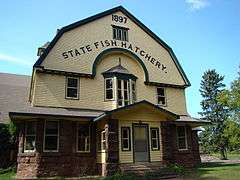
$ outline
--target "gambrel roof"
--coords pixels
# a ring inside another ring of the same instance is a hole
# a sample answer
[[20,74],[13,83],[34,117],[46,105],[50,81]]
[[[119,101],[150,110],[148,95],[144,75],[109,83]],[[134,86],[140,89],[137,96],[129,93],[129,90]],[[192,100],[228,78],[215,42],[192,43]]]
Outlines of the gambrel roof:
[[83,25],[101,18],[116,12],[120,11],[123,13],[130,19],[135,23],[145,32],[163,47],[165,48],[170,55],[179,72],[185,83],[184,87],[190,86],[191,85],[187,77],[177,59],[172,49],[162,40],[148,28],[141,22],[136,18],[129,12],[124,8],[121,6],[119,6],[103,12],[71,24],[60,29],[54,38],[44,52],[39,58],[34,65],[34,67],[41,67],[41,65],[44,60],[47,56],[48,54],[60,38],[64,33]]

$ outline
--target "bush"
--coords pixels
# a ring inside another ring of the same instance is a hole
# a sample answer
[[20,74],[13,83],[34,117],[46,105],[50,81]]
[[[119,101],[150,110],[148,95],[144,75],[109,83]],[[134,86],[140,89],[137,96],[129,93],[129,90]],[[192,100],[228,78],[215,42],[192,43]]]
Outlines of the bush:
[[178,174],[182,174],[182,176],[185,172],[185,168],[182,166],[178,164],[172,164],[168,165],[168,168],[172,170],[173,171]]

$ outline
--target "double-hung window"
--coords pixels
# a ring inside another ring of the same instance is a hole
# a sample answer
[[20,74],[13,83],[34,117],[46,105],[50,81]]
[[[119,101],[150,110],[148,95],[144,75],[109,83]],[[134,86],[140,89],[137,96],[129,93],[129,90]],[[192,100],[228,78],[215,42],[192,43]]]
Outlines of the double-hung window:
[[181,150],[186,150],[187,148],[187,138],[186,127],[184,126],[177,126],[177,139],[178,149]]
[[77,129],[77,152],[90,152],[90,126],[87,124],[78,124]]
[[114,96],[113,89],[113,78],[106,78],[105,81],[105,100],[113,100]]
[[79,78],[69,77],[67,77],[66,80],[66,98],[69,99],[79,99]]
[[124,41],[128,41],[128,28],[119,27],[117,26],[113,26],[113,39]]
[[117,88],[118,106],[120,107],[125,106],[130,104],[129,99],[130,101],[129,94],[129,80],[124,80],[118,79],[117,82]]
[[24,148],[24,152],[33,152],[35,151],[36,139],[36,122],[34,121],[30,121],[25,123],[25,139]]
[[165,89],[161,87],[157,87],[157,104],[160,105],[166,105],[166,100]]
[[44,151],[49,152],[58,152],[59,146],[59,121],[47,120],[45,122],[44,140]]
[[121,130],[121,138],[122,144],[121,142],[122,146],[122,151],[130,151],[131,149],[130,133],[130,127],[122,127]]
[[131,90],[130,90],[132,97],[131,96],[132,103],[135,103],[137,99],[136,96],[136,82],[132,80],[130,81],[131,83]]
[[159,150],[159,128],[151,128],[151,147],[153,151],[155,150]]

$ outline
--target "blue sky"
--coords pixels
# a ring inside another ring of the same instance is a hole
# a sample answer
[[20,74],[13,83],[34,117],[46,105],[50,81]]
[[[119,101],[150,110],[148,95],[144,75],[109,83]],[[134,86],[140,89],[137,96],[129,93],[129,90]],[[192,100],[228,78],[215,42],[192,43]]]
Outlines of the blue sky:
[[120,0],[116,1],[110,0],[101,1],[97,0],[88,1],[78,0],[74,1],[68,0],[42,0],[40,1],[28,0],[14,1],[1,1],[0,12],[0,72],[4,72],[31,75],[32,67],[37,58],[37,48],[53,38],[57,29],[79,20],[119,5],[122,5],[167,43],[173,49],[190,81],[192,86],[187,89],[186,93],[188,110],[191,115],[197,117],[198,113],[201,109],[200,105],[201,97],[199,91],[201,77],[204,71],[215,68],[219,73],[225,76],[225,83],[229,87],[230,83],[237,75],[238,67],[240,64],[240,0],[170,0],[166,1],[160,0],[150,0],[146,1],[132,0]]

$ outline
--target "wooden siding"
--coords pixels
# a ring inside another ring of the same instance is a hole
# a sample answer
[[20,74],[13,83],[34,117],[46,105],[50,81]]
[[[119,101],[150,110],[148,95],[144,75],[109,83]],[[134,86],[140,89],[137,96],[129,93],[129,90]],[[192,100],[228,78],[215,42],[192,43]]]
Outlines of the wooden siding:
[[[81,26],[65,33],[61,37],[45,59],[42,65],[47,69],[54,69],[58,70],[74,72],[78,72],[90,74],[92,73],[92,66],[94,61],[98,54],[99,54],[104,50],[113,46],[95,49],[82,55],[73,57],[66,59],[63,58],[62,53],[69,50],[82,47],[88,45],[93,45],[94,42],[98,42],[104,40],[112,40],[112,25],[116,25],[125,27],[129,28],[128,35],[129,41],[134,47],[136,46],[143,50],[150,55],[163,64],[167,67],[167,73],[159,69],[149,61],[137,53],[134,53],[141,58],[145,65],[149,73],[149,80],[153,82],[159,82],[163,83],[180,85],[184,85],[184,81],[179,72],[170,55],[167,50],[158,43],[151,37],[146,33],[132,21],[128,17],[127,23],[124,24],[122,23],[112,21],[111,15],[109,15],[94,21]],[[118,15],[125,16],[122,12],[117,12]],[[118,45],[122,43],[121,41],[118,41]]]
[[[35,78],[35,86],[33,96],[33,105],[38,106],[66,107],[75,108],[84,108],[93,109],[110,110],[116,108],[116,101],[104,101],[104,79],[101,73],[109,69],[114,66],[118,65],[118,60],[121,56],[121,61],[122,66],[126,68],[133,74],[138,77],[136,82],[137,94],[137,101],[146,100],[154,104],[158,103],[157,102],[156,91],[156,87],[147,85],[144,84],[144,73],[142,68],[139,63],[130,57],[126,55],[122,54],[112,54],[103,58],[99,63],[97,67],[97,73],[94,79],[86,78],[80,78],[80,83],[79,100],[73,100],[65,99],[65,87],[66,77],[62,75],[55,75],[39,73],[36,73]],[[177,114],[187,114],[185,99],[184,89],[167,87],[166,89],[167,107],[162,107]]]
[[[126,120],[121,119],[119,122],[119,162],[122,163],[132,163],[134,162],[133,153],[133,138],[132,133],[133,127],[133,123],[139,123],[139,121],[133,120]],[[121,142],[121,127],[130,127],[131,139],[131,151],[122,151]],[[160,149],[155,151],[152,151],[151,146],[151,140],[150,133],[149,134],[149,145],[150,161],[153,162],[158,162],[162,160],[162,147],[161,138],[160,134],[159,134],[160,140]],[[159,133],[160,133],[160,120],[161,122],[160,118],[159,121],[151,121],[151,116],[148,116],[147,121],[142,121],[142,123],[145,123],[149,125],[149,132],[150,132],[150,128],[159,128]],[[137,115],[139,120],[142,119],[147,120],[143,118],[142,117],[141,115]]]

